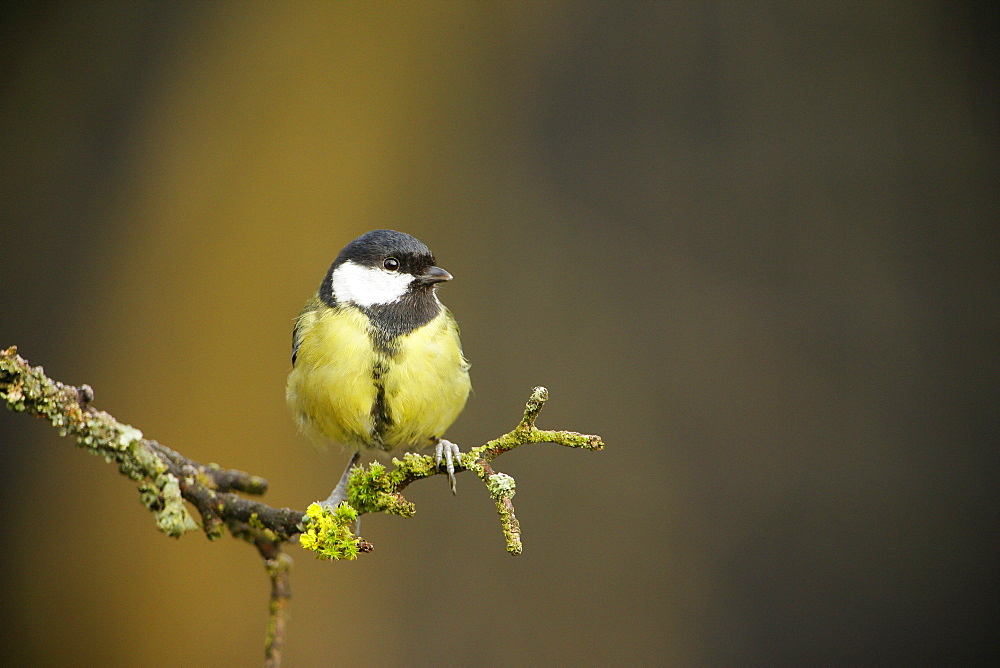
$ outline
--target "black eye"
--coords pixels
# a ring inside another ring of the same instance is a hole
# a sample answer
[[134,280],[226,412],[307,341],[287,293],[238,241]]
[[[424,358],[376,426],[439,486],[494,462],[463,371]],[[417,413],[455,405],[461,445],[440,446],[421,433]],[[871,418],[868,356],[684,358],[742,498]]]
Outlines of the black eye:
[[383,265],[384,268],[389,271],[396,271],[399,267],[399,261],[393,257],[389,257],[384,260]]

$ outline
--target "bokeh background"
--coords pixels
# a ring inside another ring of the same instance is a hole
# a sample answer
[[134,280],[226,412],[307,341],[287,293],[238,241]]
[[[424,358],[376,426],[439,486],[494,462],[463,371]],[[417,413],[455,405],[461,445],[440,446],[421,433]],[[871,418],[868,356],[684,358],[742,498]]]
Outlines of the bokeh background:
[[[363,531],[377,550],[354,563],[319,563],[296,546],[287,665],[834,665],[995,663],[998,620],[998,221],[998,27],[996,3],[152,3],[22,3],[5,6],[0,24],[0,287],[0,339],[62,381],[95,387],[96,405],[191,457],[261,474],[271,481],[268,502],[300,508],[328,493],[347,455],[316,453],[295,431],[282,399],[293,319],[343,244],[369,228],[400,228],[428,243],[455,278],[442,295],[461,322],[476,393],[449,435],[466,449],[513,427],[533,384],[552,390],[539,426],[602,434],[609,446],[602,454],[529,446],[496,462],[516,479],[526,552],[509,558],[486,491],[464,475],[453,499],[443,477],[410,488],[417,518],[369,517]],[[4,557],[0,662],[9,665],[255,666],[262,654],[268,583],[257,554],[242,542],[191,534],[175,542],[158,533],[130,483],[37,420],[0,412],[0,516]]]

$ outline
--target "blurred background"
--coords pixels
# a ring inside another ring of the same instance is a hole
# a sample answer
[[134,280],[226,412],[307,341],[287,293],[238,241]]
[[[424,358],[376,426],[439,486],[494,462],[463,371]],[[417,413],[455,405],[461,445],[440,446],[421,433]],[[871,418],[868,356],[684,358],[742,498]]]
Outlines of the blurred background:
[[[343,244],[372,227],[403,229],[427,243],[455,278],[441,295],[462,325],[476,392],[448,436],[467,449],[513,427],[534,384],[552,391],[538,426],[602,434],[608,447],[600,454],[536,445],[505,455],[496,467],[516,477],[525,552],[508,557],[492,503],[476,480],[461,475],[456,499],[442,477],[409,488],[417,518],[367,517],[363,532],[377,550],[353,563],[320,563],[296,546],[287,665],[740,665],[990,663],[1000,619],[998,452],[998,24],[996,3],[155,3],[31,3],[7,5],[0,22],[0,286],[0,340],[63,382],[93,385],[98,407],[191,457],[268,477],[268,503],[299,508],[328,494],[348,455],[315,453],[294,428],[283,399],[293,320]],[[174,542],[158,533],[131,483],[38,420],[0,412],[0,513],[4,557],[0,662],[9,665],[254,666],[261,661],[269,583],[255,550],[229,537],[212,544],[197,532]]]

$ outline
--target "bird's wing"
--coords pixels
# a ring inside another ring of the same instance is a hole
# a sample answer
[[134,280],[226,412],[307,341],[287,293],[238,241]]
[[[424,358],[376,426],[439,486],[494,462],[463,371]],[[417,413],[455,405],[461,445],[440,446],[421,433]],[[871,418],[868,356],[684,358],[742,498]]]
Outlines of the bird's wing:
[[317,298],[313,297],[304,307],[297,318],[294,325],[292,335],[292,352],[291,356],[292,366],[295,366],[298,351],[305,331],[312,322],[312,314],[316,311],[319,306]]

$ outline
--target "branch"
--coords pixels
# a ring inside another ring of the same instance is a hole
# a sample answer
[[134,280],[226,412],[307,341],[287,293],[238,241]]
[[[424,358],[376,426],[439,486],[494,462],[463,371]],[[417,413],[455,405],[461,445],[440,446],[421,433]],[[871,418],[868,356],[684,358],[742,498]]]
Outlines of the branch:
[[261,536],[285,541],[299,532],[304,513],[286,508],[276,509],[257,501],[242,498],[233,493],[263,494],[267,489],[267,480],[240,471],[223,469],[216,464],[203,465],[143,436],[142,432],[88,405],[95,395],[88,385],[77,388],[48,378],[41,367],[32,367],[11,348],[0,352],[0,394],[9,409],[45,418],[64,435],[74,436],[79,446],[109,462],[117,463],[121,473],[137,482],[143,504],[153,512],[159,529],[171,537],[177,537],[198,528],[183,502],[190,502],[201,516],[205,533],[211,540],[221,536],[223,524],[254,524],[246,538],[252,541]]
[[[400,494],[411,482],[443,473],[430,456],[407,453],[389,469],[377,462],[352,470],[348,487],[348,501],[332,511],[315,502],[304,512],[288,508],[276,508],[236,494],[263,495],[267,490],[267,480],[238,470],[223,469],[216,464],[200,464],[159,443],[145,438],[139,430],[89,405],[95,397],[90,386],[73,387],[48,378],[41,367],[32,367],[11,347],[0,352],[0,395],[9,409],[47,419],[63,435],[73,436],[80,447],[117,465],[121,473],[137,482],[141,500],[154,514],[157,527],[172,538],[200,528],[211,541],[221,537],[225,531],[254,545],[262,556],[272,585],[266,652],[267,666],[280,666],[285,633],[287,603],[291,594],[288,576],[291,560],[280,548],[298,534],[301,545],[323,559],[352,559],[374,547],[351,531],[360,513],[383,512],[407,517],[415,514],[415,507]],[[545,388],[536,387],[527,403],[521,421],[512,431],[462,455],[460,470],[474,471],[495,501],[509,553],[521,554],[520,528],[511,502],[515,492],[514,478],[494,470],[491,463],[497,456],[527,443],[551,443],[590,450],[603,449],[601,437],[566,431],[546,431],[535,428],[535,421],[549,394]],[[199,528],[184,502],[194,507],[202,521]]]
[[234,492],[262,495],[268,487],[267,480],[240,471],[223,469],[215,464],[202,465],[155,441],[144,438],[140,430],[119,422],[109,414],[89,406],[95,395],[89,386],[73,387],[48,378],[41,367],[32,367],[11,348],[0,352],[0,395],[9,409],[47,419],[61,434],[75,437],[79,446],[118,465],[121,473],[138,482],[140,499],[154,514],[158,529],[175,538],[198,528],[184,502],[189,502],[201,516],[203,530],[210,539],[220,538],[226,526],[233,535],[254,544],[262,556],[272,584],[269,621],[265,657],[267,666],[280,667],[285,634],[287,602],[291,594],[288,573],[291,562],[280,546],[302,530],[303,512],[286,508],[276,509],[260,502],[239,497]]
[[[414,481],[442,473],[433,457],[406,452],[401,460],[394,458],[392,471],[375,461],[367,469],[356,467],[351,474],[348,490],[349,505],[343,504],[333,511],[313,503],[307,511],[313,523],[300,538],[301,544],[322,558],[333,559],[353,558],[357,555],[352,553],[350,527],[360,513],[383,512],[408,517],[415,513],[415,507],[402,496],[401,491]],[[522,445],[533,443],[548,443],[589,450],[601,450],[604,444],[599,436],[581,434],[576,432],[540,430],[535,427],[535,420],[548,398],[548,391],[543,387],[535,387],[526,405],[521,421],[512,431],[462,455],[461,460],[462,470],[473,470],[485,484],[490,495],[495,500],[505,539],[507,551],[514,556],[521,554],[520,527],[515,515],[512,500],[515,493],[515,481],[511,476],[494,470],[490,463],[497,457]]]

